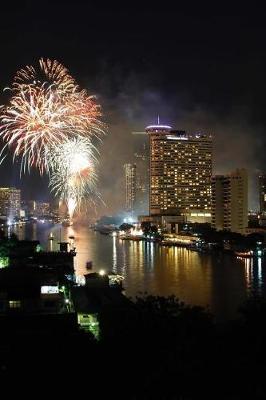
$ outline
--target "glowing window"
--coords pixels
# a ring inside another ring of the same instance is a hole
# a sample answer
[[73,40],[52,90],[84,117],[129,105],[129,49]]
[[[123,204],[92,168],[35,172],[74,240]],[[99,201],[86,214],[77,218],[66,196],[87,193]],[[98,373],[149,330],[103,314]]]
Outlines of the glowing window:
[[58,286],[41,286],[41,293],[44,294],[52,294],[59,293],[59,289]]
[[19,300],[10,300],[9,303],[9,308],[21,308],[21,301]]

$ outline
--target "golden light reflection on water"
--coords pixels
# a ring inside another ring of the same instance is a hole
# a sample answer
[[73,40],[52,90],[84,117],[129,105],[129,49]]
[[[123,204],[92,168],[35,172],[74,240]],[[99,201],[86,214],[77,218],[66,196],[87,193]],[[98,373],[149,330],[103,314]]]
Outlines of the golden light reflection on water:
[[113,237],[113,272],[117,273],[117,242],[116,237]]
[[184,248],[172,247],[162,247],[157,244],[139,241],[128,241],[95,232],[82,225],[75,225],[63,228],[59,225],[34,224],[17,229],[20,240],[26,237],[30,239],[37,238],[41,241],[44,249],[49,249],[49,236],[52,231],[54,237],[53,244],[54,251],[58,249],[58,242],[63,241],[71,242],[70,237],[74,237],[74,245],[77,251],[75,262],[76,275],[82,275],[88,273],[86,266],[87,261],[92,261],[93,265],[92,271],[98,271],[102,269],[108,271],[112,270],[125,277],[124,284],[127,296],[134,296],[141,292],[146,292],[157,295],[167,296],[173,294],[188,304],[207,305],[216,313],[223,315],[230,315],[246,297],[248,291],[253,290],[258,291],[264,290],[265,275],[264,271],[265,263],[262,259],[244,259],[239,260],[230,255],[211,255],[190,251]]
[[263,291],[264,285],[264,275],[262,257],[257,257],[259,258],[250,258],[242,259],[243,264],[244,262],[245,272],[246,282],[246,286],[248,290],[261,292],[262,289]]
[[190,303],[206,305],[211,303],[211,288],[209,284],[212,278],[212,269],[206,266],[206,261],[198,253],[189,251],[184,248],[170,247],[162,247],[154,243],[136,242],[129,242],[125,241],[121,243],[127,255],[127,267],[125,271],[125,277],[126,293],[132,297],[138,292],[146,292],[162,295],[166,295],[175,294],[183,300]]
[[248,288],[250,287],[252,280],[253,261],[253,259],[245,258],[247,259],[244,259],[245,270],[246,282]]

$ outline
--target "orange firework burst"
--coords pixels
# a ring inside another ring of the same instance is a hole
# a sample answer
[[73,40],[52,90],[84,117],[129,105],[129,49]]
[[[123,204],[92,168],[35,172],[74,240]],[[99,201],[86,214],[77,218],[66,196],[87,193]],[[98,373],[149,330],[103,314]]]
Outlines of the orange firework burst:
[[71,93],[77,89],[77,86],[74,79],[70,74],[67,68],[66,68],[60,63],[56,60],[45,59],[41,58],[39,61],[39,64],[37,68],[33,66],[27,66],[16,73],[13,84],[13,87],[18,89],[20,91],[23,86],[24,91],[29,87],[39,85],[56,86],[57,91],[61,91],[65,94],[66,93]]
[[72,129],[76,129],[78,126],[78,134],[84,136],[90,135],[91,136],[96,135],[97,137],[104,133],[104,124],[100,122],[99,118],[100,118],[102,114],[100,105],[95,102],[95,96],[89,96],[85,90],[80,91],[75,91],[70,94],[65,101],[66,106],[67,106],[69,122],[72,126]]
[[47,149],[53,145],[73,137],[73,132],[82,136],[98,136],[104,132],[104,126],[99,119],[101,115],[101,110],[94,97],[88,95],[87,91],[79,89],[69,72],[63,65],[56,61],[40,59],[38,68],[29,66],[17,72],[11,90],[12,95],[9,105],[2,108],[0,116],[0,134],[6,143],[5,147],[9,146],[13,149],[14,157],[21,156],[22,160],[21,166],[24,171],[34,166],[38,168],[41,173],[48,169],[46,157]]
[[14,157],[22,155],[22,166],[25,171],[26,166],[30,169],[34,164],[42,173],[45,167],[45,160],[42,155],[44,149],[52,142],[59,142],[65,138],[68,131],[68,127],[65,123],[64,116],[66,111],[64,105],[49,89],[48,91],[41,88],[30,88],[26,91],[22,91],[12,97],[9,106],[5,108],[0,116],[1,124],[1,133],[4,140],[9,147],[13,148],[14,153]]

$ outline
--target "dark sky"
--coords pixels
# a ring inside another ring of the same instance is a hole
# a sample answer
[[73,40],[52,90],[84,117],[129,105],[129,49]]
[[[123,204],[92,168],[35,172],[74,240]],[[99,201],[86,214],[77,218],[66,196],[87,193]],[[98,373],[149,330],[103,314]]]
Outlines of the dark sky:
[[[99,171],[99,188],[107,205],[103,212],[107,214],[120,208],[123,201],[121,190],[123,163],[131,160],[134,152],[143,139],[132,136],[131,130],[142,130],[147,124],[154,122],[159,112],[162,121],[180,129],[203,130],[213,134],[215,153],[215,172],[226,172],[235,167],[246,167],[250,170],[251,184],[250,206],[256,207],[256,174],[265,167],[264,163],[266,116],[265,108],[266,104],[266,27],[264,10],[237,8],[215,10],[209,6],[196,8],[190,5],[191,10],[160,3],[161,7],[134,3],[134,7],[129,5],[125,8],[92,4],[73,0],[69,2],[41,2],[21,1],[19,6],[10,5],[1,8],[0,25],[1,62],[0,67],[0,90],[11,83],[15,71],[24,65],[36,63],[40,57],[54,58],[66,65],[81,86],[87,88],[90,93],[97,95],[109,127],[109,132],[100,148],[101,152]],[[31,177],[23,177],[19,184],[18,164],[12,168],[10,162],[3,162],[0,171],[0,184],[16,183],[23,186],[25,197],[48,197],[47,179],[40,179],[37,173],[32,173]]]

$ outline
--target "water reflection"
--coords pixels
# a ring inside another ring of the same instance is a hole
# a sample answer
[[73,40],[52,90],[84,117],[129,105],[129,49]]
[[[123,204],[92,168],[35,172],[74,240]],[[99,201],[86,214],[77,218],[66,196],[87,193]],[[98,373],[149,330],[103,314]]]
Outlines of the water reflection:
[[241,260],[244,265],[245,271],[246,282],[246,286],[248,291],[254,291],[260,293],[261,293],[264,288],[264,279],[263,262],[261,257],[257,257],[259,258],[251,258],[243,259]]
[[113,240],[113,270],[116,274],[117,272],[117,239],[114,235]]
[[[145,292],[165,296],[174,294],[186,303],[208,306],[218,315],[224,317],[229,317],[233,316],[239,305],[246,298],[248,291],[265,292],[265,262],[262,258],[254,259],[237,259],[229,255],[215,255],[201,254],[177,247],[165,248],[154,243],[123,241],[118,238],[100,234],[90,230],[85,226],[73,226],[64,228],[59,225],[36,224],[13,228],[20,238],[39,239],[44,249],[51,249],[58,250],[60,241],[68,241],[70,246],[76,247],[77,253],[75,264],[76,274],[80,276],[87,273],[86,266],[87,261],[93,261],[93,270],[97,272],[101,269],[112,270],[124,276],[124,283],[127,295],[134,296],[140,292]],[[49,241],[50,233],[54,239]]]
[[262,278],[262,259],[260,256],[258,259],[258,280],[260,283],[260,285],[261,287],[263,283]]

